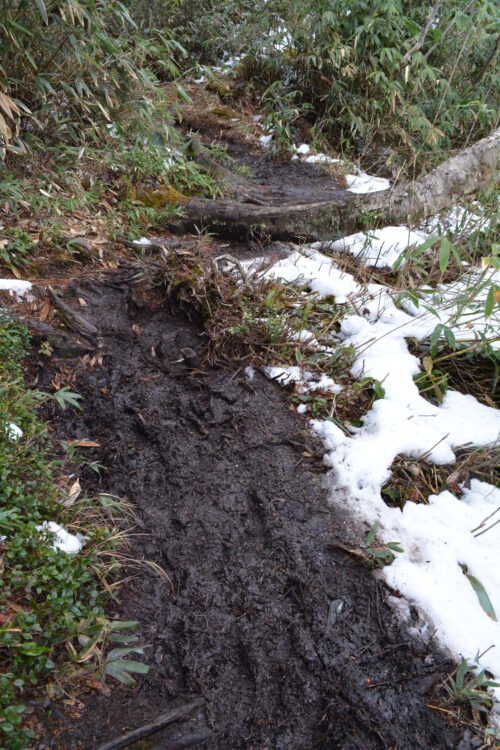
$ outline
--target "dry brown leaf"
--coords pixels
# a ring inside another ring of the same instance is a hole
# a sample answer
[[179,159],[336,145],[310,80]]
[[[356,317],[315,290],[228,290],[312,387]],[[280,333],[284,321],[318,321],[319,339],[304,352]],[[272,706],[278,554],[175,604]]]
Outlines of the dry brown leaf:
[[87,439],[80,439],[82,440],[77,440],[67,441],[68,446],[88,447],[92,448],[96,447],[100,447],[100,443]]
[[42,307],[39,318],[41,322],[44,322],[47,318],[51,308],[50,304],[47,302],[45,302]]

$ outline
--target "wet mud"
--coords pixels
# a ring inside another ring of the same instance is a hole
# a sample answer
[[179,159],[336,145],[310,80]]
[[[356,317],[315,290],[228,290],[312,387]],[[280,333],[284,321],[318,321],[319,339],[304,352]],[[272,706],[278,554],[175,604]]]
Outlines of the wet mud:
[[[71,386],[85,397],[83,412],[67,411],[56,425],[60,437],[89,438],[101,444],[92,456],[105,467],[100,480],[84,477],[96,490],[120,496],[134,504],[140,522],[131,539],[131,556],[155,561],[166,570],[170,583],[145,569],[133,569],[109,615],[140,621],[139,635],[152,671],[132,691],[110,682],[110,696],[91,691],[81,697],[86,706],[78,719],[60,714],[48,727],[44,741],[50,747],[92,749],[194,697],[203,697],[204,705],[134,747],[162,750],[185,747],[227,750],[390,749],[457,748],[461,738],[429,704],[432,685],[451,668],[438,651],[415,641],[395,619],[387,602],[388,590],[341,546],[353,535],[348,515],[327,500],[321,463],[303,420],[291,411],[282,390],[257,372],[251,381],[243,371],[199,368],[205,342],[200,327],[149,290],[131,292],[127,284],[114,277],[112,285],[82,282],[78,295],[85,294],[87,319],[99,328],[102,364],[89,365],[88,357],[75,362],[76,381]],[[46,365],[40,364],[40,383],[51,377]],[[65,301],[76,308],[79,303],[68,294]]]

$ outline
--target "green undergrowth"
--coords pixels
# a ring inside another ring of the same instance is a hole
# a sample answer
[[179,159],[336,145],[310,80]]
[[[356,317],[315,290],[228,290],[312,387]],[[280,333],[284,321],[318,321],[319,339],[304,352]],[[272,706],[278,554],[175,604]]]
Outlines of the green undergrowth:
[[181,0],[172,14],[164,9],[163,20],[171,19],[178,39],[198,59],[212,63],[230,54],[243,56],[233,72],[240,85],[266,104],[268,123],[275,128],[277,145],[284,151],[306,133],[308,142],[328,140],[338,149],[362,158],[369,168],[394,172],[401,170],[410,178],[420,169],[441,162],[443,154],[465,142],[476,140],[495,126],[498,108],[498,74],[497,55],[498,14],[491,0],[444,2],[434,10],[427,2],[402,3],[398,0],[355,0],[347,10],[342,0],[280,0],[274,3],[227,0]]
[[[108,656],[104,657],[104,647],[132,623],[109,622],[104,615],[103,604],[110,590],[105,581],[118,567],[121,534],[117,529],[114,516],[117,512],[109,498],[75,497],[75,492],[67,492],[57,483],[66,462],[55,458],[55,445],[46,424],[37,416],[41,402],[53,397],[24,387],[21,364],[29,349],[27,329],[4,313],[0,313],[0,749],[17,750],[26,746],[32,733],[24,713],[26,702],[33,698],[35,690],[43,689],[49,699],[60,696],[74,679],[103,668],[109,674],[128,679],[127,669]],[[53,534],[39,528],[45,521],[55,521],[72,533],[85,532],[84,546],[78,554],[68,554],[53,547]],[[78,397],[65,388],[56,393],[58,403],[66,409],[78,404]],[[148,669],[140,662],[136,671]],[[15,435],[17,426],[24,433]]]

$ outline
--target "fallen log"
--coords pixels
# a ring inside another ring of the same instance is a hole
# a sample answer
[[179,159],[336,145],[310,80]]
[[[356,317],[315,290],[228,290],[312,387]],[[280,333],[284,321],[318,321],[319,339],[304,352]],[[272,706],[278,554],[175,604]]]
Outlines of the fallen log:
[[267,236],[274,239],[318,240],[341,236],[350,230],[354,231],[357,225],[358,205],[353,196],[344,190],[340,190],[333,200],[310,203],[261,206],[230,201],[220,201],[205,199],[193,199],[183,205],[183,214],[170,228],[181,233],[197,230],[204,230],[222,237],[233,239],[243,239],[253,236]]
[[381,211],[386,224],[393,223],[415,223],[453,205],[461,199],[498,183],[500,178],[500,127],[486,137],[446,160],[428,174],[421,177],[413,183],[403,185],[381,193],[375,193],[365,197],[364,203],[367,208]]
[[171,225],[172,230],[184,232],[202,230],[233,239],[261,235],[276,239],[313,241],[337,238],[358,230],[403,223],[410,226],[451,206],[461,199],[498,183],[500,175],[500,127],[488,136],[443,162],[435,169],[411,183],[367,195],[356,195],[344,189],[338,189],[331,199],[319,202],[273,205],[256,205],[229,200],[220,201],[194,198],[182,205],[182,216]]

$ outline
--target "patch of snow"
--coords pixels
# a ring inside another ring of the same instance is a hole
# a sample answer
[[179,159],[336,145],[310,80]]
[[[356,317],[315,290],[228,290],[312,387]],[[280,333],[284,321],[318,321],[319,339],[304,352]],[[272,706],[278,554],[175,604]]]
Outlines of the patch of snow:
[[313,154],[306,157],[305,161],[308,163],[328,164],[339,163],[342,161],[336,158],[331,157],[323,153],[316,153],[318,154]]
[[[495,612],[500,616],[500,525],[493,527],[488,523],[481,527],[486,518],[500,509],[500,490],[489,484],[473,478],[470,489],[463,488],[463,495],[459,500],[448,491],[430,496],[428,506],[407,502],[402,511],[386,508],[384,514],[384,538],[400,541],[404,554],[398,554],[391,566],[384,568],[384,577],[390,586],[401,593],[408,601],[417,603],[426,616],[438,638],[454,655],[461,655],[470,660],[496,643],[496,647],[487,652],[479,662],[494,674],[500,677],[500,624],[491,619],[480,605],[476,594],[462,566],[466,566],[468,572],[480,581],[488,595]],[[478,536],[486,528],[490,529]]]
[[[434,311],[435,323],[440,322],[451,327],[457,340],[461,342],[471,342],[478,341],[483,336],[487,336],[490,340],[490,345],[495,349],[500,349],[500,341],[498,334],[500,327],[500,312],[497,305],[488,319],[484,316],[485,302],[492,285],[500,286],[500,272],[493,269],[487,268],[482,271],[475,269],[468,270],[457,280],[448,284],[439,285],[436,289],[423,290],[419,293],[420,309]],[[419,310],[410,299],[402,301],[402,307],[413,315],[417,315]],[[491,333],[496,334],[495,338],[491,337]]]
[[303,143],[295,149],[296,153],[300,155],[306,155],[310,153],[311,149],[311,147],[307,144]]
[[249,380],[253,380],[255,376],[255,371],[253,367],[249,366],[248,365],[245,369],[245,373],[248,379]]
[[108,131],[108,135],[112,138],[118,138],[119,136],[118,130],[115,124],[113,123],[106,123],[105,127]]
[[427,235],[420,231],[411,231],[406,227],[387,226],[381,229],[365,233],[361,232],[333,241],[312,243],[311,248],[317,250],[331,249],[340,252],[347,252],[367,265],[373,267],[383,267],[391,269],[401,254],[410,247],[418,246],[427,239]]
[[23,430],[14,423],[10,422],[5,428],[7,435],[8,439],[13,442],[17,442],[23,435]]
[[299,404],[296,409],[297,413],[302,414],[306,412],[307,410],[307,405],[305,404]]
[[360,171],[356,175],[346,174],[345,176],[348,186],[348,191],[359,194],[363,194],[382,191],[390,188],[390,181],[385,178],[372,176]]
[[[435,234],[455,233],[458,231],[464,231],[469,232],[479,230],[483,230],[489,226],[490,222],[489,218],[481,214],[481,207],[479,203],[474,202],[471,208],[464,208],[460,206],[456,206],[424,220],[418,228],[430,235]],[[473,206],[475,210],[471,210]]]
[[267,367],[265,370],[267,376],[282,385],[296,384],[297,389],[300,393],[304,393],[314,391],[328,391],[336,394],[341,392],[342,387],[334,382],[331,378],[324,373],[315,373],[297,366],[289,366],[287,367]]
[[43,532],[47,531],[52,533],[55,535],[51,545],[54,550],[61,550],[67,554],[77,554],[81,549],[86,538],[80,534],[75,535],[68,532],[60,525],[51,521],[50,522],[45,521],[41,525],[37,526],[37,530]]
[[[335,295],[337,303],[352,302],[355,313],[347,315],[341,322],[341,340],[355,352],[351,373],[356,378],[370,376],[381,382],[385,393],[362,419],[362,425],[347,435],[329,420],[312,420],[311,427],[323,440],[326,447],[325,464],[330,467],[329,478],[333,501],[349,502],[351,510],[367,524],[379,523],[379,535],[384,543],[399,541],[405,551],[381,572],[390,585],[425,613],[438,639],[456,656],[461,654],[470,660],[496,642],[499,647],[486,652],[480,663],[500,678],[500,626],[488,617],[461,566],[466,565],[469,573],[481,581],[500,617],[500,523],[477,537],[478,530],[490,515],[500,510],[500,490],[475,479],[459,500],[448,491],[429,498],[428,506],[406,503],[403,510],[388,507],[382,499],[381,489],[390,476],[392,461],[399,455],[426,459],[430,464],[452,464],[455,460],[455,450],[462,445],[486,446],[498,444],[500,437],[500,411],[480,403],[474,397],[449,390],[440,405],[431,404],[421,396],[412,376],[420,372],[420,362],[408,349],[406,337],[422,340],[429,337],[439,319],[448,322],[456,311],[457,285],[444,285],[432,293],[439,296],[438,317],[425,308],[426,292],[420,292],[421,307],[398,308],[389,289],[377,283],[361,287],[350,274],[344,273],[329,259],[313,249],[306,249],[278,262],[265,272],[267,276],[302,285],[321,296]],[[299,391],[313,390],[306,371],[294,366],[289,368],[268,368],[280,383],[294,382]],[[487,294],[486,285],[477,296]],[[461,280],[464,288],[472,279]],[[418,630],[423,635],[425,625]]]
[[259,137],[259,141],[261,145],[265,148],[269,147],[270,143],[274,134],[270,133],[269,134],[263,135]]
[[21,301],[24,297],[28,302],[33,300],[32,294],[28,294],[32,288],[32,282],[13,279],[0,279],[0,291],[8,291],[15,295],[18,301]]
[[142,247],[147,247],[152,245],[153,243],[149,239],[145,237],[142,237],[138,240],[134,240],[133,243],[135,246]]

